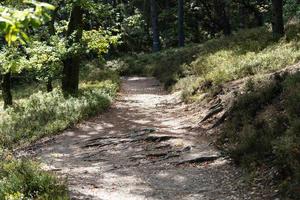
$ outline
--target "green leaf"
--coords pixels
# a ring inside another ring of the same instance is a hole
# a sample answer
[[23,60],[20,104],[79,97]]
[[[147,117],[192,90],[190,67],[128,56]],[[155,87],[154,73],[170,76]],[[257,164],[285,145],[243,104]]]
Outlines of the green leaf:
[[50,10],[55,10],[55,6],[52,5],[44,2],[38,2],[34,0],[27,0],[23,2],[26,3],[32,4],[38,7],[42,7],[47,9]]
[[10,20],[1,16],[0,17],[0,22],[2,22],[12,25],[14,25],[14,23]]
[[29,41],[29,37],[28,36],[25,32],[21,31],[20,33],[22,37],[25,41]]

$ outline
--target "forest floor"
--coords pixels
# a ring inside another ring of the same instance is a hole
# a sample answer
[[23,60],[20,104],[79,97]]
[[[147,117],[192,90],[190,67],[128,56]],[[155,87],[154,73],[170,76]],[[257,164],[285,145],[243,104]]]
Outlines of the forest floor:
[[198,129],[192,129],[199,119],[198,114],[181,102],[178,94],[168,94],[155,78],[129,77],[122,79],[122,88],[114,105],[105,113],[93,118],[65,131],[60,135],[40,141],[26,149],[26,153],[42,162],[45,169],[55,172],[65,178],[70,191],[71,199],[126,200],[178,200],[235,199],[273,199],[265,189],[247,186],[242,172],[227,159],[222,156],[205,137],[200,135]]

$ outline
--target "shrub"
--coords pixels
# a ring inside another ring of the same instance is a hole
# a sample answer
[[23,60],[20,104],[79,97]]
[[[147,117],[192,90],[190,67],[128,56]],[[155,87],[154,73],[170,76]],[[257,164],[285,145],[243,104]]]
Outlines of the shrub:
[[300,178],[300,100],[299,92],[300,88],[300,73],[288,76],[283,82],[271,83],[262,87],[253,89],[255,91],[240,96],[231,110],[229,118],[225,124],[222,137],[219,141],[223,145],[223,149],[238,163],[247,169],[251,170],[255,170],[262,166],[275,167],[279,175],[277,180],[284,194],[292,198],[298,197],[300,194],[299,188]]
[[64,184],[56,179],[51,173],[48,173],[41,170],[38,164],[30,161],[22,160],[17,160],[11,157],[11,155],[0,155],[1,159],[0,166],[0,200],[16,200],[27,199],[60,200],[69,199],[67,190]]
[[34,140],[46,135],[55,133],[66,128],[71,125],[76,123],[80,120],[97,113],[107,108],[110,104],[111,100],[116,93],[118,86],[110,81],[103,81],[105,82],[90,83],[82,84],[78,97],[64,97],[64,96],[61,90],[57,89],[50,93],[45,93],[39,92],[32,95],[27,99],[21,100],[15,107],[8,109],[1,114],[0,123],[0,145],[9,147],[13,144],[26,140]]

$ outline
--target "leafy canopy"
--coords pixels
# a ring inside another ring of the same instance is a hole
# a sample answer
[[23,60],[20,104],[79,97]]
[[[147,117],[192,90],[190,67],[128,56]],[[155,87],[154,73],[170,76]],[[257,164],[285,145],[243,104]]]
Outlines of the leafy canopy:
[[55,7],[47,3],[42,2],[38,2],[34,0],[27,0],[23,2],[34,6],[34,8],[31,7],[20,10],[7,6],[0,6],[0,34],[5,36],[5,40],[6,40],[9,46],[14,42],[19,41],[22,45],[29,39],[25,31],[31,27],[35,28],[41,25],[46,21],[50,19],[50,17],[46,10],[54,10]]

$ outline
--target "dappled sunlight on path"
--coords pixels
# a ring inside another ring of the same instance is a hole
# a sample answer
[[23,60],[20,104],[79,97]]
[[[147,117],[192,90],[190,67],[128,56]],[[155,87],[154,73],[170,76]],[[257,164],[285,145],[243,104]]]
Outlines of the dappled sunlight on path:
[[233,167],[227,160],[221,157],[219,152],[215,149],[195,131],[190,128],[197,120],[191,112],[186,111],[185,105],[180,102],[179,95],[167,94],[158,82],[153,78],[132,77],[122,79],[122,89],[116,103],[105,113],[78,125],[53,138],[33,145],[30,149],[33,155],[41,160],[45,169],[54,171],[67,179],[72,199],[135,200],[156,200],[160,199],[173,200],[222,199],[247,199],[249,192],[245,191],[240,179],[240,172]]

